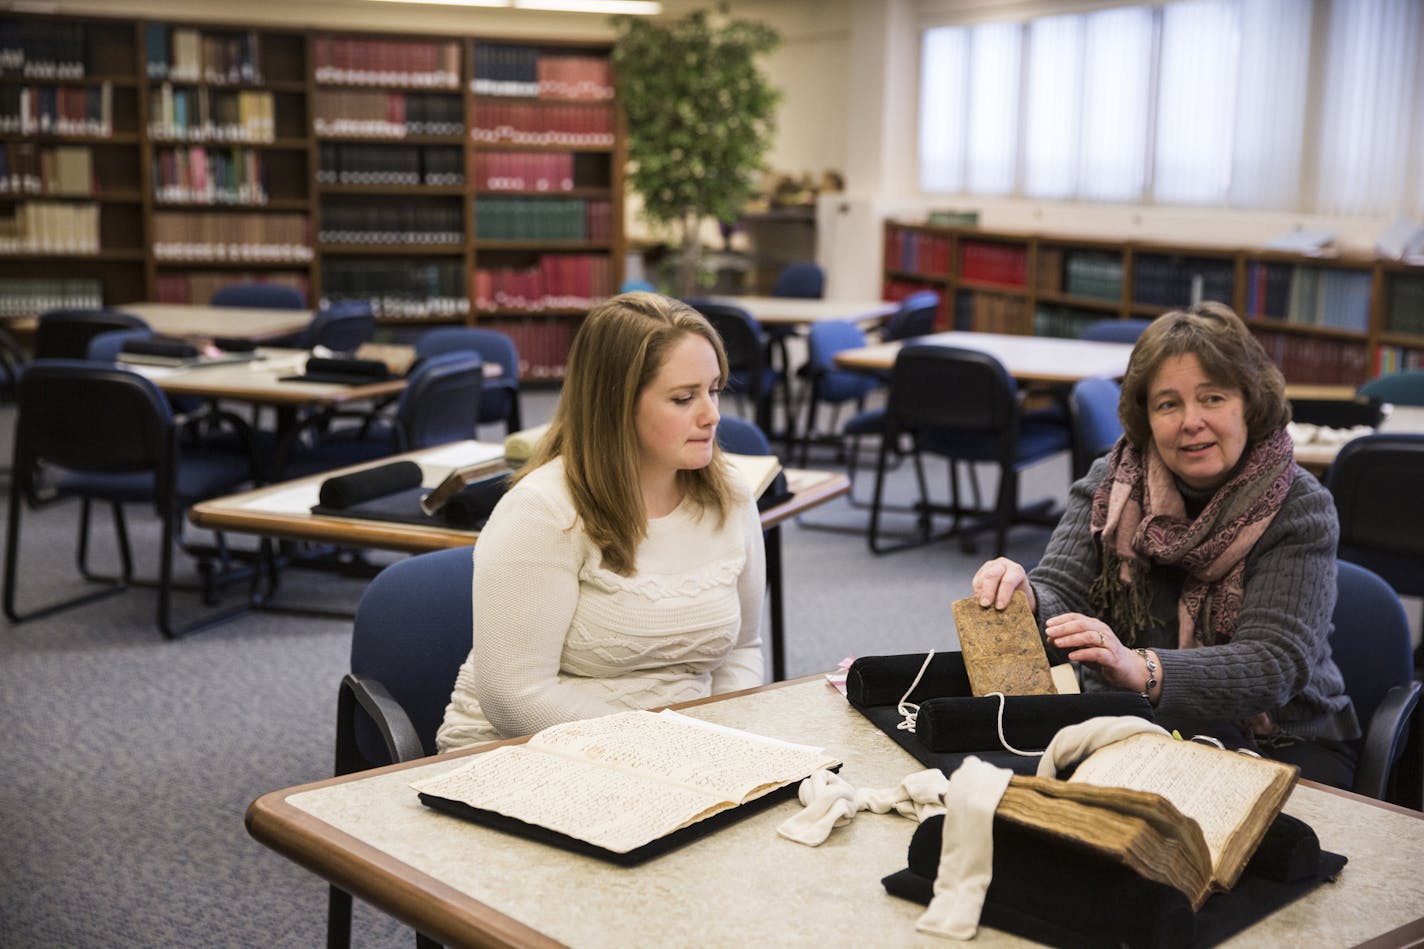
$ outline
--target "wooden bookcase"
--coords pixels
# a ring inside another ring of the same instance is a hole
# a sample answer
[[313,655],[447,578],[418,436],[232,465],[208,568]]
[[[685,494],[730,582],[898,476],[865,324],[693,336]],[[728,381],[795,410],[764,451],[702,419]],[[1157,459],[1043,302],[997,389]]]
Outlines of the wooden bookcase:
[[[432,325],[488,325],[515,336],[527,378],[559,378],[572,332],[590,305],[615,291],[622,277],[625,146],[614,99],[609,44],[595,42],[381,34],[7,13],[0,24],[0,317],[25,317],[59,306],[115,305],[144,299],[203,303],[224,283],[256,278],[295,285],[314,306],[352,298],[371,300],[380,321],[399,333]],[[51,117],[20,125],[39,106]],[[62,105],[82,112],[73,122]]]
[[1241,314],[1292,383],[1354,386],[1383,373],[1424,366],[1424,267],[1362,256],[1309,256],[1253,248],[1108,240],[1053,234],[989,231],[977,228],[936,226],[887,220],[884,235],[884,293],[893,300],[923,288],[942,294],[939,328],[1076,338],[1088,324],[1103,319],[1149,318],[1204,298],[1225,301]]

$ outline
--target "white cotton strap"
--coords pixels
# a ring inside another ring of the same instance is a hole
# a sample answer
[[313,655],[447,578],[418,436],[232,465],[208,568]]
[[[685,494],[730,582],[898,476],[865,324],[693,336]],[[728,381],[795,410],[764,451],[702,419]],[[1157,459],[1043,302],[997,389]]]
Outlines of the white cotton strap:
[[882,814],[892,812],[921,823],[926,817],[944,812],[943,798],[948,786],[948,780],[940,769],[927,769],[909,775],[898,785],[892,788],[870,789],[858,789],[855,793],[856,811],[866,810]]
[[927,654],[917,674],[897,704],[897,710],[902,716],[902,721],[896,725],[897,730],[915,732],[917,715],[919,708],[918,704],[908,702],[909,697],[920,682],[928,668],[936,650],[930,649]]
[[1001,692],[990,692],[986,696],[997,696],[999,700],[996,723],[998,736],[1001,746],[1006,750],[1016,755],[1026,757],[1035,757],[1040,753],[1036,752],[1019,750],[1008,743],[1005,735],[1003,721],[1006,702],[1006,695]]
[[828,838],[834,828],[848,822],[855,814],[855,791],[850,784],[829,770],[819,769],[802,781],[797,791],[804,809],[782,823],[776,830],[780,836],[808,846],[818,846]]
[[1079,761],[1099,748],[1139,733],[1152,733],[1168,735],[1167,731],[1154,723],[1136,716],[1101,716],[1059,729],[1044,752],[1037,769],[1038,776],[1056,778],[1058,772]]
[[992,827],[994,813],[1009,783],[1012,771],[987,764],[975,756],[968,756],[949,779],[941,852],[930,905],[915,923],[918,931],[963,940],[972,939],[976,934],[986,892],[992,877],[993,838]]

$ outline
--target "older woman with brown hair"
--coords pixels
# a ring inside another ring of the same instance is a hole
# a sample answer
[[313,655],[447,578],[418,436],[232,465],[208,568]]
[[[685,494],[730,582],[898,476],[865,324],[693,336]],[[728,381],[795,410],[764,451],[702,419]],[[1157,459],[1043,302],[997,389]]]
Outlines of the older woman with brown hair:
[[1159,317],[1144,331],[1132,353],[1118,406],[1125,436],[1071,490],[1069,503],[1041,561],[1031,572],[1004,557],[984,564],[975,574],[972,591],[982,604],[1004,608],[1016,588],[1026,592],[1051,651],[1078,663],[1085,689],[1130,689],[1150,698],[1160,722],[1189,734],[1203,732],[1301,767],[1303,776],[1346,788],[1352,784],[1359,726],[1329,645],[1336,591],[1337,514],[1329,493],[1293,460],[1283,377],[1237,315],[1222,304],[1206,303]]
[[764,680],[760,627],[765,585],[764,545],[758,512],[749,489],[728,470],[717,445],[718,399],[729,369],[720,338],[704,317],[683,303],[651,293],[635,292],[612,298],[591,311],[571,344],[562,397],[540,446],[492,513],[473,554],[474,647],[460,671],[436,741],[442,752],[489,739],[529,734],[552,724],[629,709],[654,707],[758,685]]

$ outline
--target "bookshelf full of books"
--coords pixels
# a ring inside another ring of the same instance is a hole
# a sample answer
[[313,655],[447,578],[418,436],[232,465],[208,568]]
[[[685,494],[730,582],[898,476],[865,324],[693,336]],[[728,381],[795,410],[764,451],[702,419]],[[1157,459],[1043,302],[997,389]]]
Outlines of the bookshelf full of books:
[[145,219],[143,211],[139,86],[135,72],[138,37],[132,22],[16,17],[0,20],[0,302],[0,317],[24,317],[48,308],[90,305],[114,295],[139,298],[145,290]]
[[293,285],[313,307],[351,298],[370,301],[382,323],[412,329],[438,323],[485,324],[514,335],[529,377],[560,377],[570,335],[589,306],[615,291],[621,278],[624,146],[619,137],[608,43],[416,35],[6,12],[0,20],[0,317],[29,317],[58,306],[118,305],[139,300],[203,303],[225,283],[256,280]]
[[1052,234],[987,231],[973,226],[943,226],[887,220],[884,236],[884,291],[888,299],[900,299],[920,289],[935,289],[945,299],[938,324],[941,329],[1073,337],[1101,319],[1147,318],[1206,299],[1229,303],[1246,321],[1292,383],[1355,386],[1380,374],[1424,366],[1424,266],[1374,257],[1306,255],[1256,248],[1117,241]]

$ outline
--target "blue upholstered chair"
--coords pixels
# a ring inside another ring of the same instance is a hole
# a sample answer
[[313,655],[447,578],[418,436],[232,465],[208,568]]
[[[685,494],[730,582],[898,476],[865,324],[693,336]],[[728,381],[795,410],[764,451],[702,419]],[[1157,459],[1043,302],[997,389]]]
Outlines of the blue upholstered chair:
[[[899,351],[894,367],[879,454],[868,536],[871,551],[881,553],[956,535],[964,547],[972,549],[971,536],[990,527],[996,531],[995,557],[1005,552],[1008,528],[1031,513],[1018,505],[1018,474],[1023,468],[1070,448],[1070,433],[1062,424],[1025,419],[1021,413],[1015,384],[1002,364],[990,354],[955,347],[909,344]],[[881,542],[881,519],[889,454],[906,438],[911,439],[918,489],[918,535],[889,546]],[[998,496],[991,512],[966,508],[960,500],[958,462],[988,462],[1000,466]],[[930,502],[922,460],[923,453],[937,454],[949,460],[951,501],[947,508]],[[949,531],[935,536],[932,519],[937,512],[953,516]],[[975,516],[967,524],[963,518],[967,513]]]
[[1080,338],[1087,341],[1108,342],[1135,343],[1146,328],[1151,323],[1150,319],[1133,318],[1127,319],[1110,318],[1096,321],[1088,326],[1082,333]]
[[[1339,666],[1360,723],[1362,737],[1357,743],[1359,754],[1353,791],[1364,795],[1418,809],[1420,805],[1419,768],[1403,769],[1396,778],[1395,768],[1405,750],[1411,728],[1417,727],[1421,682],[1414,680],[1411,656],[1411,633],[1403,607],[1395,591],[1379,575],[1343,559],[1338,565],[1338,594],[1333,618],[1334,628],[1330,641],[1335,662]],[[1407,777],[1415,786],[1405,788],[1400,781]]]
[[[806,370],[809,395],[801,439],[800,465],[808,464],[810,444],[817,439],[817,409],[824,404],[834,409],[826,435],[839,449],[843,449],[843,437],[853,439],[848,462],[850,474],[853,479],[858,442],[861,435],[878,433],[883,427],[884,409],[866,409],[865,401],[868,395],[884,386],[883,380],[876,375],[837,368],[835,361],[836,353],[866,345],[865,333],[850,321],[829,321],[812,324],[808,336],[808,359]],[[841,406],[853,402],[857,411],[842,430],[838,424]]]
[[[390,565],[372,579],[358,606],[352,633],[350,669],[339,685],[335,747],[335,774],[340,775],[435,754],[435,737],[460,666],[471,649],[473,626],[471,592],[473,553],[471,546],[425,553]],[[350,944],[351,896],[333,886],[329,890],[328,946],[346,946]]]
[[39,316],[33,342],[33,359],[86,359],[89,342],[96,336],[113,330],[132,329],[149,329],[147,322],[135,315],[108,309],[66,309],[47,311]]
[[784,375],[768,363],[768,339],[759,322],[745,309],[733,305],[694,299],[686,302],[705,316],[722,339],[729,366],[728,392],[733,396],[746,399],[752,407],[753,419],[764,432],[772,433],[772,401],[778,388],[784,393],[784,409],[788,420],[792,419],[792,409]]
[[1381,401],[1400,405],[1417,406],[1424,406],[1424,369],[1412,369],[1385,375],[1365,383],[1358,388],[1359,393]]
[[651,292],[656,292],[656,288],[652,283],[645,279],[637,278],[633,278],[622,281],[618,292],[623,293],[638,291]]
[[416,358],[422,359],[454,351],[476,352],[486,364],[500,365],[500,374],[485,379],[480,414],[480,425],[503,421],[508,434],[523,428],[520,404],[519,355],[513,339],[506,334],[495,330],[459,327],[443,327],[427,331],[415,341]]
[[785,266],[778,275],[772,289],[772,296],[810,299],[821,299],[824,294],[824,270],[815,262],[794,262]]
[[[174,415],[164,394],[149,380],[129,370],[77,360],[37,360],[28,367],[20,380],[7,530],[3,597],[5,613],[13,622],[43,616],[124,590],[135,583],[133,561],[123,506],[129,504],[153,505],[162,523],[158,593],[157,622],[166,638],[210,625],[245,609],[245,605],[198,618],[179,628],[172,622],[173,566],[175,548],[182,546],[183,511],[193,502],[229,493],[256,479],[256,461],[250,449],[245,455],[184,446],[179,433],[196,418]],[[24,612],[16,602],[20,583],[21,520],[24,509],[77,498],[81,505],[76,563],[82,576],[103,588]],[[90,508],[97,502],[111,506],[120,560],[119,575],[99,575],[88,568]],[[207,408],[203,415],[245,436],[247,426],[233,414]],[[218,574],[205,571],[204,599],[215,599]],[[217,558],[225,567],[228,554],[219,534]]]
[[1119,383],[1110,379],[1095,378],[1081,380],[1072,387],[1069,396],[1069,412],[1072,423],[1073,451],[1073,476],[1076,480],[1086,474],[1094,460],[1110,451],[1123,433],[1118,411],[1121,388]]
[[940,294],[931,290],[923,290],[909,295],[901,301],[899,307],[888,319],[882,333],[882,338],[887,341],[902,340],[927,335],[933,332],[935,319],[940,303]]
[[268,309],[305,309],[305,302],[300,292],[291,287],[280,284],[257,282],[243,282],[226,285],[215,292],[209,301],[212,306],[240,307]]

